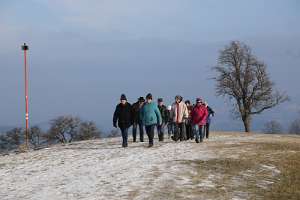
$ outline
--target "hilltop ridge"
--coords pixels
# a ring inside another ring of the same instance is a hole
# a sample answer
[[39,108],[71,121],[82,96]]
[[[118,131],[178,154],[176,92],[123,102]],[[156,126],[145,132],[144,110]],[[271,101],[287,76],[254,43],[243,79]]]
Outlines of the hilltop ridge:
[[300,155],[300,137],[294,136],[255,134],[235,133],[212,133],[212,137],[199,145],[193,141],[175,142],[168,139],[161,143],[156,138],[154,148],[147,148],[147,143],[129,143],[129,148],[121,148],[120,144],[121,138],[111,138],[78,142],[65,145],[56,145],[52,147],[26,153],[6,155],[0,158],[0,199],[4,200],[21,199],[44,199],[48,200],[59,199],[153,199],[269,199],[299,199],[300,195],[299,181]]

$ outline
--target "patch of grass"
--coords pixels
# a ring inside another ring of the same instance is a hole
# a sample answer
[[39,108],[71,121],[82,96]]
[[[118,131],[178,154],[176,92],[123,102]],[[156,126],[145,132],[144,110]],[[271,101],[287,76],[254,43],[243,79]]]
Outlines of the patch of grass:
[[[192,180],[193,185],[197,185],[208,178],[208,174],[216,174],[220,176],[211,181],[216,187],[202,187],[192,191],[194,195],[214,199],[230,199],[236,196],[243,199],[268,199],[272,200],[287,199],[300,199],[300,146],[299,142],[284,141],[272,142],[245,142],[237,144],[225,144],[217,147],[222,159],[215,159],[204,161],[200,160],[196,161],[181,161],[181,164],[195,167],[196,174],[185,174]],[[277,174],[271,169],[263,169],[263,165],[275,167],[275,170],[279,170],[281,174]],[[238,154],[240,158],[229,158],[233,154]],[[247,149],[246,152],[240,150]],[[225,157],[226,153],[229,157]]]
[[300,199],[300,153],[298,152],[291,155],[287,155],[282,159],[280,163],[276,163],[281,173],[278,178],[279,180],[274,184],[271,187],[265,194],[265,199],[272,199],[277,200],[281,199],[298,200]]
[[[196,174],[190,174],[190,176],[193,181],[193,185],[199,185],[203,186],[198,188],[194,191],[194,195],[205,195],[209,198],[214,199],[231,199],[236,196],[243,199],[254,198],[255,196],[258,200],[257,191],[262,190],[261,188],[257,186],[257,183],[265,179],[270,179],[271,177],[267,175],[250,174],[254,176],[244,177],[242,174],[248,170],[253,170],[254,165],[258,167],[257,160],[249,159],[242,159],[224,158],[222,159],[214,159],[206,161],[199,160],[197,161],[182,161],[186,165],[190,165],[195,166]],[[215,177],[210,181],[215,187],[206,187],[206,184],[201,182],[209,179],[209,174],[213,174]]]

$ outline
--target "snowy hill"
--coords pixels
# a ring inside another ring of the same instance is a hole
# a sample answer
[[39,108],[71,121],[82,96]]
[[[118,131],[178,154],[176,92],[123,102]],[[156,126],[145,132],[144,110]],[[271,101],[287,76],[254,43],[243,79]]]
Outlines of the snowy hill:
[[[120,199],[216,199],[279,199],[288,197],[284,199],[299,199],[299,183],[300,145],[300,137],[294,136],[276,136],[257,134],[223,133],[213,133],[211,138],[200,144],[190,141],[176,143],[170,140],[160,143],[156,140],[153,148],[147,148],[147,143],[129,143],[129,147],[125,149],[120,147],[120,138],[104,139],[79,142],[66,145],[58,145],[42,150],[19,154],[14,154],[0,157],[0,200],[28,199],[39,200],[52,200],[73,199],[96,200],[105,199],[109,200]],[[288,187],[284,194],[280,189]]]

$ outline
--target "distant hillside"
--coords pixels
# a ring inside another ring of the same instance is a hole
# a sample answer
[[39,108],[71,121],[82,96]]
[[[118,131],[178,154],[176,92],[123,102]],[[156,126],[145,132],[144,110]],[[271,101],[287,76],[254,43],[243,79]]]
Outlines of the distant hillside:
[[1,200],[30,199],[42,199],[46,200],[61,199],[83,200],[120,199],[136,200],[143,199],[186,199],[197,200],[208,199],[300,199],[300,137],[293,136],[235,133],[212,133],[212,137],[202,143],[198,144],[193,141],[175,142],[168,140],[159,143],[156,138],[154,148],[147,148],[147,143],[132,143],[130,138],[129,147],[125,149],[120,147],[120,138],[115,138],[77,142],[66,145],[56,145],[50,148],[26,153],[2,156],[0,160],[0,194]]

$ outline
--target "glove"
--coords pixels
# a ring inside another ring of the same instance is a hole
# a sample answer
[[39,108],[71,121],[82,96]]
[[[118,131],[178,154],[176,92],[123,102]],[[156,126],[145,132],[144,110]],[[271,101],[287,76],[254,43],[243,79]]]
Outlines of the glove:
[[115,123],[112,125],[116,128],[117,128],[117,124]]

